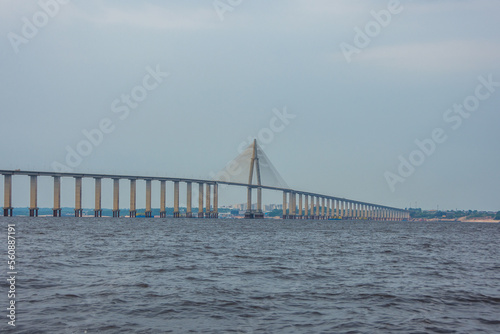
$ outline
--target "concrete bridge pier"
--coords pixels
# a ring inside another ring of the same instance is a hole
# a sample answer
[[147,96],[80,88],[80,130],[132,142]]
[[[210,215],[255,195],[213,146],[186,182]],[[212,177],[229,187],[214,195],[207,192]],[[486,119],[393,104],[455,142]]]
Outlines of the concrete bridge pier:
[[119,185],[120,179],[118,178],[114,178],[113,181],[113,217],[117,217],[116,218],[120,217],[119,202]]
[[30,217],[38,217],[38,212],[39,208],[37,206],[37,176],[35,175],[30,175]]
[[53,217],[61,217],[61,210],[62,212],[61,205],[61,183],[60,178],[59,176],[55,176],[53,177],[54,185],[54,200],[53,213]]
[[314,197],[313,195],[309,195],[309,199],[308,214],[308,219],[314,219]]
[[282,211],[283,209],[282,219],[286,219],[288,218],[287,211],[287,192],[283,191],[283,200]]
[[152,199],[152,184],[151,179],[146,179],[146,202],[145,217],[151,218],[152,216],[152,207],[151,203]]
[[[215,183],[213,185],[213,218],[218,218],[218,185],[219,184]],[[263,219],[263,214],[262,210],[260,210],[260,211]],[[261,198],[259,201],[260,201],[261,204]],[[259,196],[261,197],[261,193]],[[259,218],[258,216],[257,218]],[[259,192],[258,193],[259,195]]]
[[321,218],[319,219],[324,220],[325,220],[325,199],[323,196],[321,199]]
[[174,181],[174,208],[173,217],[176,218],[180,218],[179,201],[179,181]]
[[316,198],[316,210],[315,219],[318,220],[320,219],[320,198],[318,195]]
[[288,219],[294,219],[296,218],[295,213],[296,208],[295,191],[294,193],[293,191],[289,193],[289,201],[288,205],[289,209],[288,215]]
[[254,215],[254,218],[259,219],[263,219],[264,217],[264,213],[262,209],[262,189],[263,188],[259,187],[257,189],[257,207],[256,211]]
[[130,209],[129,214],[130,218],[135,218],[137,213],[136,208],[136,179],[130,179]]
[[303,216],[303,208],[302,203],[303,205],[302,198],[302,193],[299,193],[298,198],[299,202],[298,207],[298,217],[296,218],[301,219],[305,218]]
[[326,213],[326,219],[331,219],[331,211],[332,213],[331,206],[331,201],[333,201],[329,198],[327,198]]
[[95,180],[95,202],[94,217],[102,217],[102,205],[101,207],[102,199],[102,194],[101,190],[102,180],[101,178],[94,178]]
[[5,174],[4,177],[4,216],[12,216],[13,214],[12,199],[12,174]]
[[304,217],[305,219],[309,219],[309,209],[308,196],[306,193],[304,196]]
[[187,196],[186,215],[187,218],[192,218],[192,182],[186,182],[186,192]]
[[82,177],[75,177],[75,217],[81,217],[83,216],[82,203]]
[[254,215],[252,211],[252,187],[248,186],[247,189],[247,208],[245,213],[245,217],[246,219],[250,219],[254,218]]
[[205,189],[206,187],[205,198],[205,218],[211,218],[212,211],[211,208],[211,185],[208,183],[206,183]]
[[166,181],[164,180],[160,180],[160,218],[166,218]]
[[199,183],[199,189],[198,214],[198,218],[202,218],[204,217],[203,206],[203,199],[204,189],[204,185],[203,183]]

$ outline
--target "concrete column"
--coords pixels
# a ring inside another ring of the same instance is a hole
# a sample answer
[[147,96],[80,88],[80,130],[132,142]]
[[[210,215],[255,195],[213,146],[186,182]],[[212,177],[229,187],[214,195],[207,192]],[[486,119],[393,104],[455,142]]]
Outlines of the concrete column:
[[12,216],[13,214],[12,199],[12,175],[10,174],[5,174],[4,177],[4,216]]
[[146,179],[146,205],[145,216],[149,218],[152,217],[152,207],[151,203],[152,197],[152,188],[151,179]]
[[199,183],[199,195],[198,212],[198,218],[202,218],[204,217],[203,208],[203,196],[204,188],[203,183]]
[[179,202],[179,181],[174,181],[174,210],[173,214],[174,218],[178,218],[180,217]]
[[263,188],[259,187],[257,189],[257,207],[255,215],[254,213],[254,218],[258,218],[260,219],[264,218],[264,214],[262,208],[262,189]]
[[192,218],[192,182],[186,182],[187,203],[186,213],[186,217],[188,218]]
[[119,189],[120,179],[118,178],[114,178],[113,181],[113,217],[120,217],[119,200]]
[[212,213],[211,210],[211,195],[210,193],[211,189],[211,185],[208,183],[206,183],[206,201],[205,203],[206,207],[205,212],[205,216],[206,218],[210,218]]
[[320,219],[320,198],[318,195],[316,198],[316,219]]
[[35,175],[31,175],[30,178],[30,217],[38,217],[37,196],[37,176]]
[[305,196],[304,194],[305,199],[304,210],[304,217],[305,219],[309,219],[309,208],[308,197],[310,197],[306,194]]
[[293,209],[292,207],[293,215],[293,219],[297,219],[297,193],[295,192],[293,192]]
[[331,218],[333,214],[332,213],[332,199],[328,198],[327,201],[327,206],[326,215],[327,219],[330,219]]
[[283,207],[282,205],[283,213],[282,218],[285,219],[289,218],[288,217],[287,212],[287,194],[284,190],[283,195]]
[[340,214],[339,213],[339,207],[340,203],[338,199],[335,199],[334,202],[335,202],[334,206],[335,210],[335,212],[334,216],[337,218],[339,218]]
[[314,197],[315,196],[311,195],[311,214],[309,216],[310,219],[314,219]]
[[214,201],[213,208],[213,218],[218,218],[218,184],[216,183],[214,183],[213,188],[213,198],[214,196],[213,203]]
[[61,205],[61,180],[60,176],[55,176],[53,177],[54,185],[54,200],[53,213],[53,217],[61,217],[61,210],[62,212]]
[[291,219],[295,219],[295,211],[296,205],[295,198],[295,194],[293,191],[289,193],[288,211],[288,218]]
[[299,193],[299,204],[298,209],[299,209],[298,213],[298,217],[299,219],[303,219],[303,212],[302,199],[302,195],[303,194]]
[[245,214],[245,218],[252,219],[250,218],[254,218],[254,216],[252,210],[252,188],[249,186],[247,189],[247,208]]
[[82,211],[82,178],[80,177],[75,177],[75,217],[82,217],[83,212]]
[[100,178],[94,178],[95,180],[95,202],[94,217],[102,217],[102,205],[101,207],[102,199],[101,201],[102,195],[101,196],[102,179]]
[[325,198],[323,197],[321,197],[321,218],[319,219],[324,219],[325,217]]
[[166,180],[160,180],[160,218],[166,218]]
[[136,217],[137,212],[136,201],[136,179],[130,179],[130,213],[129,211],[130,218],[132,218]]

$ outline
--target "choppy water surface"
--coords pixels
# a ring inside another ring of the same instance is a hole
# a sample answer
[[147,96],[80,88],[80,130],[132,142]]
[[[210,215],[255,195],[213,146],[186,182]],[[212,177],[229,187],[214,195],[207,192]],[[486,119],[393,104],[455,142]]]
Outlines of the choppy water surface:
[[[18,264],[16,333],[344,333],[500,333],[500,279],[499,224],[490,224],[309,221],[144,219],[0,218],[1,240],[5,258],[7,223],[16,223]],[[7,284],[3,283],[0,293],[1,310],[7,305]],[[0,330],[9,329],[3,310]],[[6,275],[6,263],[0,270]]]

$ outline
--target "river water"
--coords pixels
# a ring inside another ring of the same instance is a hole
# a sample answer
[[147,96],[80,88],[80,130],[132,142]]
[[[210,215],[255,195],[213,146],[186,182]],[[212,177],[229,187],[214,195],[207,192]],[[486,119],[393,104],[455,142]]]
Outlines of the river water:
[[1,274],[7,277],[7,224],[16,224],[16,329],[7,324],[8,285],[4,279],[0,288],[0,332],[30,333],[500,333],[500,226],[495,224],[323,221],[244,220],[89,218],[2,218],[0,224]]

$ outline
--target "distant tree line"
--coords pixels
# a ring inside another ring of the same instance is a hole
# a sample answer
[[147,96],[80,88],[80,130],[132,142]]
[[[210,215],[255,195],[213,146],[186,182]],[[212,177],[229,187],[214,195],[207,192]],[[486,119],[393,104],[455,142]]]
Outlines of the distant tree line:
[[[492,214],[487,212],[475,210],[461,210],[453,211],[455,210],[444,211],[440,210],[432,211],[423,210],[419,208],[412,208],[407,210],[411,211],[410,212],[410,217],[418,219],[418,218],[429,219],[437,218],[442,219],[456,219],[464,217],[469,218],[475,218],[492,217]],[[500,220],[500,211],[496,213],[493,219]]]

